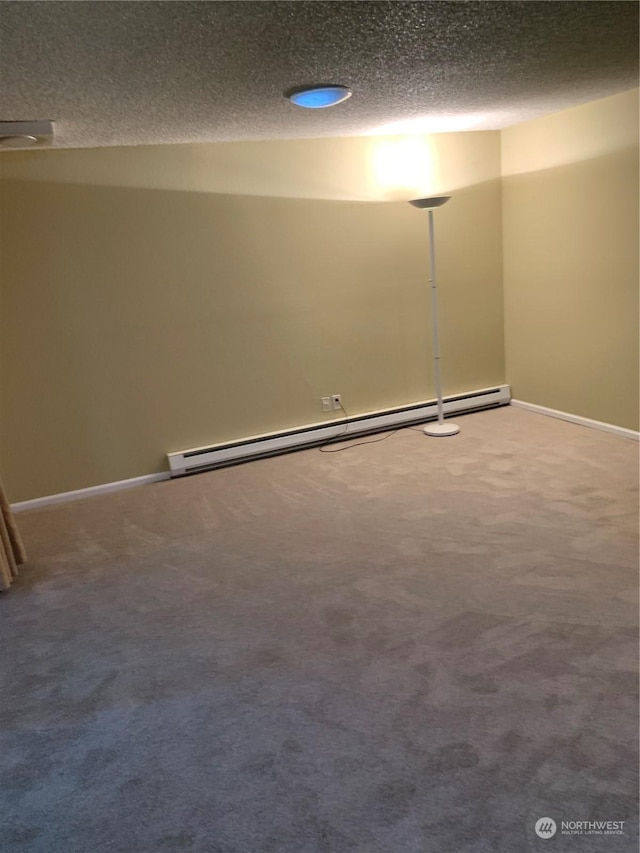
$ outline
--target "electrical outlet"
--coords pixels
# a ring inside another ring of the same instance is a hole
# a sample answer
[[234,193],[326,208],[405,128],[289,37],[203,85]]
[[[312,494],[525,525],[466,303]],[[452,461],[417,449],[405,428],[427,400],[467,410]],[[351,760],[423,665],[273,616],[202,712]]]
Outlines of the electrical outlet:
[[322,412],[330,412],[332,409],[332,397],[322,397],[321,400]]
[[332,410],[342,410],[341,394],[333,394],[331,397]]

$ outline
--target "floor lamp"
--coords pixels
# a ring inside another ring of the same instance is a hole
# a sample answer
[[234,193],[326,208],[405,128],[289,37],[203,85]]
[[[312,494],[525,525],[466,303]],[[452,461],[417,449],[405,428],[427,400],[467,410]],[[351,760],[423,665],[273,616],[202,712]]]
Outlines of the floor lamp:
[[451,196],[440,196],[411,200],[410,204],[417,208],[428,210],[428,216],[430,265],[429,278],[431,294],[432,332],[435,383],[437,400],[437,423],[429,423],[424,428],[424,434],[431,436],[450,436],[459,433],[460,429],[456,424],[444,421],[442,389],[441,383],[438,329],[436,272],[435,255],[434,221],[433,210],[443,205],[449,200]]

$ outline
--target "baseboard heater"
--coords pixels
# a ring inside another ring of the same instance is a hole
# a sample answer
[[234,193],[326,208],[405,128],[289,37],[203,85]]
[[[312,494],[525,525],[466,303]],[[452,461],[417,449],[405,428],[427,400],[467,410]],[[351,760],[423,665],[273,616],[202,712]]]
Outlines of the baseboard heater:
[[[437,418],[436,400],[432,400],[406,406],[348,417],[287,430],[167,454],[171,477],[177,477],[215,469],[253,459],[275,455],[368,434],[424,422]],[[510,404],[510,386],[503,385],[444,398],[444,415],[469,413]]]

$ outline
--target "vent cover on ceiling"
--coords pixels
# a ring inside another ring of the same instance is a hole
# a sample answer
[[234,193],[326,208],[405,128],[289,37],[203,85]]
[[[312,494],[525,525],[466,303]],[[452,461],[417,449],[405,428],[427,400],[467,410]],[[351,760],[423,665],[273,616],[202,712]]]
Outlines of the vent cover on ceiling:
[[53,122],[40,120],[38,121],[0,121],[0,149],[17,149],[38,147],[50,143],[53,138]]

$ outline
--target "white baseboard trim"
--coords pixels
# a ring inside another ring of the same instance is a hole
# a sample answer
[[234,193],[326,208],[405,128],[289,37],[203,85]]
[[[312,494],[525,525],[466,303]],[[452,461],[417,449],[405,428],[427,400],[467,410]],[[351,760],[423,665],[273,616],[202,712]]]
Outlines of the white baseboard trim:
[[[375,430],[391,428],[435,417],[434,401],[429,401],[405,406],[398,409],[364,414],[350,418],[301,427],[285,433],[275,433],[264,436],[256,436],[216,447],[221,455],[226,456],[223,462],[236,461],[245,456],[260,458],[261,453],[247,453],[246,444],[270,439],[272,444],[296,444],[302,447],[304,443],[296,433],[321,432],[323,441],[336,433],[340,437]],[[170,479],[176,471],[168,471],[137,477],[14,503],[11,506],[14,513],[77,500]],[[507,405],[510,398],[509,386],[497,386],[445,398],[444,405],[445,414],[490,408],[500,405]],[[199,455],[201,451],[215,448],[206,448],[187,451]],[[182,454],[168,454],[169,461],[174,456],[182,456]],[[264,451],[264,443],[258,450]],[[364,427],[360,422],[367,421]],[[270,454],[275,451],[271,448]]]
[[[171,473],[167,471],[123,480],[19,502],[11,504],[11,509],[16,513],[91,497],[153,483],[171,479]],[[560,419],[565,421],[611,433],[631,440],[640,441],[640,432],[604,422],[598,421],[515,399],[511,399],[509,405],[536,413]]]
[[[229,465],[320,445],[330,441],[347,439],[385,430],[404,427],[416,423],[435,420],[437,416],[437,405],[435,399],[388,409],[352,415],[318,423],[302,425],[293,429],[245,437],[233,441],[168,453],[167,458],[172,478],[211,470]],[[444,397],[443,408],[445,415],[462,414],[508,405],[511,396],[509,386],[501,385]]]
[[603,422],[549,408],[534,404],[512,399],[510,405],[540,414],[556,418],[587,427],[607,432],[636,441],[640,441],[640,432]]
[[64,503],[112,492],[170,479],[170,472],[162,472],[94,486],[24,501],[11,504],[13,512],[20,512],[32,509],[40,508],[55,504]]

